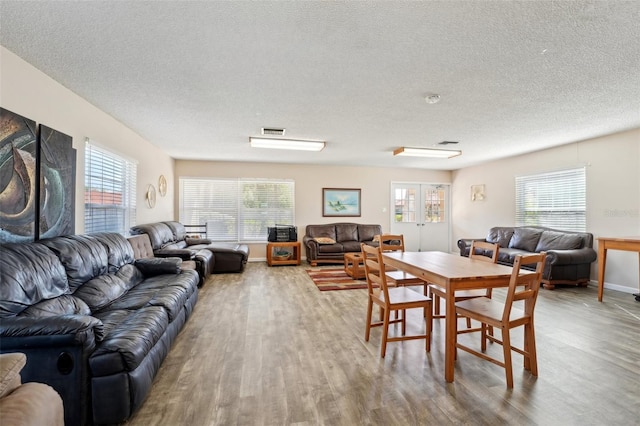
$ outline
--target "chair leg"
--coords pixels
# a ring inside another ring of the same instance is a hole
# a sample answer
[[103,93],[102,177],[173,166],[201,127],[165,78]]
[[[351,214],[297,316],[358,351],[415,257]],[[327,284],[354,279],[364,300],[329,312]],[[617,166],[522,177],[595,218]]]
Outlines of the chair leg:
[[535,333],[533,324],[525,324],[525,335],[529,338],[525,340],[529,343],[525,347],[525,352],[529,355],[525,359],[525,367],[530,371],[533,376],[538,376],[537,360],[537,356],[535,338]]
[[440,298],[438,295],[434,294],[432,294],[433,311],[434,315],[439,316],[440,314]]
[[487,326],[485,323],[481,323],[481,351],[484,353],[486,351],[487,331]]
[[383,329],[381,345],[381,357],[384,358],[386,354],[386,349],[388,336],[388,332],[390,317],[390,310],[388,309],[384,309],[384,314]]
[[[425,310],[426,314],[426,321],[425,328],[427,332],[427,334],[425,346],[427,352],[430,352],[432,335],[433,322],[432,313],[432,306],[429,305]],[[425,287],[425,292],[426,290],[426,285]]]
[[471,320],[468,316],[466,319],[466,324],[468,329],[472,328],[471,327]]
[[372,316],[373,302],[370,296],[369,298],[367,312],[366,330],[365,333],[365,341],[369,341],[370,335]]
[[511,350],[510,335],[510,330],[503,327],[502,337],[502,341],[504,358],[504,365],[506,378],[507,388],[513,388],[513,375]]
[[401,316],[402,314],[402,323],[401,321],[402,327],[402,335],[405,336],[406,334],[406,309],[402,309]]

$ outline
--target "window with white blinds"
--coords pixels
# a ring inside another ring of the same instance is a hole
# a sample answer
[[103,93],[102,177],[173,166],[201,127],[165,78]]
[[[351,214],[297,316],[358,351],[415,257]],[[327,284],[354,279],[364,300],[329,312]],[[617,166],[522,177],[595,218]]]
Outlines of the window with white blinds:
[[127,235],[131,226],[135,225],[136,211],[136,182],[137,164],[118,155],[87,142],[85,148],[85,233],[108,232],[115,232]]
[[541,226],[570,231],[586,231],[586,169],[580,168],[533,175],[516,177],[516,226]]
[[267,240],[267,228],[279,224],[295,224],[294,182],[289,180],[189,178],[181,177],[179,181],[179,221],[186,225],[206,225],[206,238],[215,241],[248,242],[261,242]]

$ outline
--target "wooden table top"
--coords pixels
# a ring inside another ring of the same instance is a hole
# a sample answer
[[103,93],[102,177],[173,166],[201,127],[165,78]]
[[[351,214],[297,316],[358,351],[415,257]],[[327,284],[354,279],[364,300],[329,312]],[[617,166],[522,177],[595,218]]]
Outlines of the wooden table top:
[[425,251],[421,252],[391,252],[382,254],[387,258],[412,266],[453,281],[460,281],[471,280],[479,278],[496,278],[500,277],[511,276],[512,272],[512,267],[478,260],[474,260],[456,254],[434,251]]

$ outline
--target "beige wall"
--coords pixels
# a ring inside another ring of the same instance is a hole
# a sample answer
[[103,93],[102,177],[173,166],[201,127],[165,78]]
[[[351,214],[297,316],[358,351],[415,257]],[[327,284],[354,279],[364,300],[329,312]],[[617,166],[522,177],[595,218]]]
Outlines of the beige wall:
[[[76,233],[84,232],[83,188],[84,184],[84,141],[87,136],[105,147],[138,162],[137,191],[137,223],[143,223],[178,218],[177,176],[290,178],[296,181],[296,221],[301,239],[306,224],[335,222],[335,218],[323,218],[321,214],[321,188],[326,187],[350,187],[362,189],[362,217],[351,219],[363,223],[380,223],[385,231],[390,229],[389,190],[391,182],[452,183],[452,198],[453,248],[458,238],[484,236],[490,227],[500,225],[513,225],[515,213],[514,176],[542,172],[583,165],[587,166],[588,229],[595,237],[640,235],[640,129],[585,141],[451,172],[410,169],[341,167],[270,164],[175,161],[148,141],[4,48],[0,46],[0,106],[72,136],[77,155]],[[625,291],[638,291],[638,258],[637,254],[612,251],[609,255],[606,281],[609,287]],[[158,197],[155,209],[148,209],[144,198],[148,184],[156,185],[161,173],[168,179],[167,197]],[[487,198],[481,202],[470,202],[470,185],[485,184]],[[265,258],[264,244],[252,246],[252,258]],[[592,271],[592,279],[596,277],[596,267]]]
[[[615,134],[492,162],[460,170],[453,173],[452,197],[453,205],[453,238],[484,237],[490,227],[515,225],[515,176],[538,173],[586,165],[587,181],[587,229],[596,238],[600,236],[625,236],[640,235],[640,128],[631,131]],[[638,292],[638,254],[629,252],[611,251],[607,256],[606,287],[623,291]],[[474,184],[486,184],[486,199],[480,202],[470,202],[470,187]],[[597,280],[597,266],[592,267],[592,280]]]
[[[252,163],[213,162],[176,160],[175,168],[176,176],[176,186],[178,177],[211,177],[224,178],[228,177],[290,179],[295,181],[295,223],[298,227],[298,237],[302,239],[306,225],[339,222],[351,222],[381,224],[384,231],[389,231],[390,221],[390,182],[450,183],[451,173],[447,171],[437,171],[412,169],[355,167],[329,167],[325,166]],[[361,188],[362,216],[349,218],[322,217],[322,191],[324,187],[345,188]],[[251,259],[265,259],[265,244],[251,244]],[[176,191],[176,217],[179,213],[178,201],[178,191]]]
[[[138,162],[137,185],[137,223],[150,222],[172,218],[174,214],[173,193],[173,159],[128,128],[35,68],[5,48],[0,46],[0,106],[4,108],[69,135],[73,138],[73,146],[77,151],[76,176],[76,204],[75,211],[76,233],[84,233],[84,145],[87,136],[106,148]],[[163,173],[168,180],[168,193],[166,197],[157,196],[157,203],[154,209],[147,207],[144,197],[148,183],[157,187],[158,178]]]

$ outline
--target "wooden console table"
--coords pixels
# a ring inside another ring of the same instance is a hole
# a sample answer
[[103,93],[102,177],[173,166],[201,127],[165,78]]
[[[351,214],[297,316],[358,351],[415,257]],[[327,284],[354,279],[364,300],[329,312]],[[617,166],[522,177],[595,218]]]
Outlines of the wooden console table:
[[[301,259],[301,244],[298,240],[293,242],[269,242],[267,245],[267,260],[268,266],[281,265],[300,265]],[[287,251],[292,254],[286,259],[278,259],[278,257],[274,255],[274,249],[278,249],[280,248],[287,249]]]
[[600,237],[598,240],[598,301],[602,302],[603,296],[606,261],[606,255],[608,249],[639,252],[639,272],[640,270],[640,237]]

